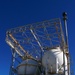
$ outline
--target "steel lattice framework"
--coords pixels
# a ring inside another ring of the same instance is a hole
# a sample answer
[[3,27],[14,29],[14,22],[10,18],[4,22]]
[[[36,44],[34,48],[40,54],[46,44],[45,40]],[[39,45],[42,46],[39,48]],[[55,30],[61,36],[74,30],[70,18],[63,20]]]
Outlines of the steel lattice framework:
[[63,36],[61,24],[60,19],[51,19],[53,20],[49,20],[37,23],[30,24],[23,26],[15,28],[8,30],[6,34],[7,34],[6,38],[6,42],[13,48],[15,49],[15,51],[20,55],[18,56],[22,56],[20,57],[28,55],[34,58],[39,58],[40,60],[41,56],[41,52],[42,50],[42,54],[47,50],[50,48],[58,46],[62,47],[62,43],[64,40],[63,41]]
[[[67,24],[66,19],[67,21],[67,14],[65,13],[63,13],[64,27],[64,34],[63,34],[61,22],[59,18],[54,19],[50,20],[48,20],[36,23],[26,25],[19,27],[13,28],[7,31],[6,34],[6,40],[7,44],[11,47],[12,51],[11,49],[12,53],[12,60],[10,68],[10,72],[9,75],[17,75],[17,69],[19,65],[20,63],[21,65],[21,62],[27,59],[31,59],[36,61],[38,62],[38,66],[40,66],[40,68],[36,67],[39,69],[40,74],[41,74],[43,70],[41,69],[43,69],[42,66],[43,68],[42,61],[42,57],[45,53],[47,51],[53,49],[57,47],[60,47],[63,53],[63,63],[64,73],[62,74],[66,75],[65,62],[65,54],[67,58],[68,63],[67,61],[68,72],[67,70],[68,74],[69,75],[70,75],[70,58],[69,54],[68,39]],[[26,63],[25,65],[27,65]]]

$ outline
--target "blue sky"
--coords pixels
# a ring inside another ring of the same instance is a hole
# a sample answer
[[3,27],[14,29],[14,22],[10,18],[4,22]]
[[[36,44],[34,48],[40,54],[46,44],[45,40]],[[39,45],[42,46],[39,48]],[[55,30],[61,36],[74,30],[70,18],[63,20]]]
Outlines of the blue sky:
[[[62,21],[62,14],[65,10],[67,12],[68,18],[68,25],[69,41],[69,49],[71,57],[73,61],[74,64],[75,62],[74,58],[75,54],[74,56],[75,52],[75,27],[74,22],[75,24],[75,0],[3,0],[1,1],[0,2],[0,71],[1,75],[9,75],[9,70],[11,59],[11,52],[10,47],[6,44],[5,39],[6,35],[6,31],[11,28],[13,28],[27,24],[38,22],[46,20],[49,20],[55,18],[61,18]],[[74,70],[75,72],[75,65],[73,65]],[[62,23],[63,25],[63,20]]]

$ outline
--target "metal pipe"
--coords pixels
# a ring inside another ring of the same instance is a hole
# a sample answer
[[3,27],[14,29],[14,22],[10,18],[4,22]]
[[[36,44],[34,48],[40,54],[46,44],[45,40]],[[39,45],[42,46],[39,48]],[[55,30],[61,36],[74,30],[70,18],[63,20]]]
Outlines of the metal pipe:
[[32,34],[36,40],[42,51],[43,51],[43,49],[38,39],[32,29],[30,29],[30,30]]
[[[65,11],[63,14],[64,25],[65,27],[65,36],[66,44],[67,48],[66,46],[68,52],[69,52],[69,48],[68,41],[68,35],[67,22],[67,13]],[[68,59],[68,75],[70,75],[70,58],[69,55],[67,61]]]
[[43,48],[37,37],[32,29],[30,29],[31,32],[38,44],[41,49],[41,71],[42,69],[42,54]]
[[15,47],[14,46],[12,42],[8,40],[5,41],[9,44],[10,47],[16,51],[18,55],[22,57],[23,56],[17,48]]
[[58,74],[58,58],[56,58],[56,74]]
[[66,38],[65,36],[66,42],[67,47],[68,45],[68,34],[67,23],[67,13],[65,11],[63,14],[64,25],[65,27],[65,34]]

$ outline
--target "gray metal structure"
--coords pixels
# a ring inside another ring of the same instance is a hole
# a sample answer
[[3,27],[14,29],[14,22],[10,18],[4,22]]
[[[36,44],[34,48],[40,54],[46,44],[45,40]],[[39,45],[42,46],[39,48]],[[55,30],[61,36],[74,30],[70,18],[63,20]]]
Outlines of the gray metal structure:
[[[50,49],[55,48],[59,46],[63,52],[63,60],[64,72],[63,74],[59,74],[60,75],[66,75],[65,72],[65,57],[64,55],[66,55],[67,59],[67,61],[69,61],[67,64],[68,68],[68,75],[70,75],[70,62],[68,47],[68,42],[67,27],[65,27],[66,35],[63,34],[63,32],[61,22],[59,18],[55,19],[54,19],[41,22],[30,24],[15,28],[13,28],[7,31],[6,34],[6,41],[9,45],[11,47],[12,55],[12,61],[10,69],[10,71],[9,75],[18,75],[17,72],[17,66],[24,60],[28,59],[32,59],[38,62],[38,66],[37,68],[39,71],[39,73],[34,75],[40,75],[42,74],[47,75],[45,72],[44,74],[42,62],[42,57],[46,51],[47,52]],[[67,26],[66,21],[66,16],[64,12],[63,16],[64,16],[63,20],[64,18],[64,22],[65,26]],[[65,39],[64,37],[66,37],[66,41]],[[58,75],[58,74],[54,74],[54,75]]]

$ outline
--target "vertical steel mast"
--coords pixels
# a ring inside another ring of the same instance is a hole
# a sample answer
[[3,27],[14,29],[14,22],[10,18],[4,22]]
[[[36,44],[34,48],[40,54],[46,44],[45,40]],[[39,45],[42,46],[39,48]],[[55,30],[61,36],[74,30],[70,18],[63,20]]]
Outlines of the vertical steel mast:
[[67,56],[68,64],[67,62],[68,66],[68,75],[70,75],[70,61],[69,52],[69,48],[68,39],[68,35],[67,22],[67,13],[65,11],[63,14],[63,18],[65,30],[65,38],[66,44]]

